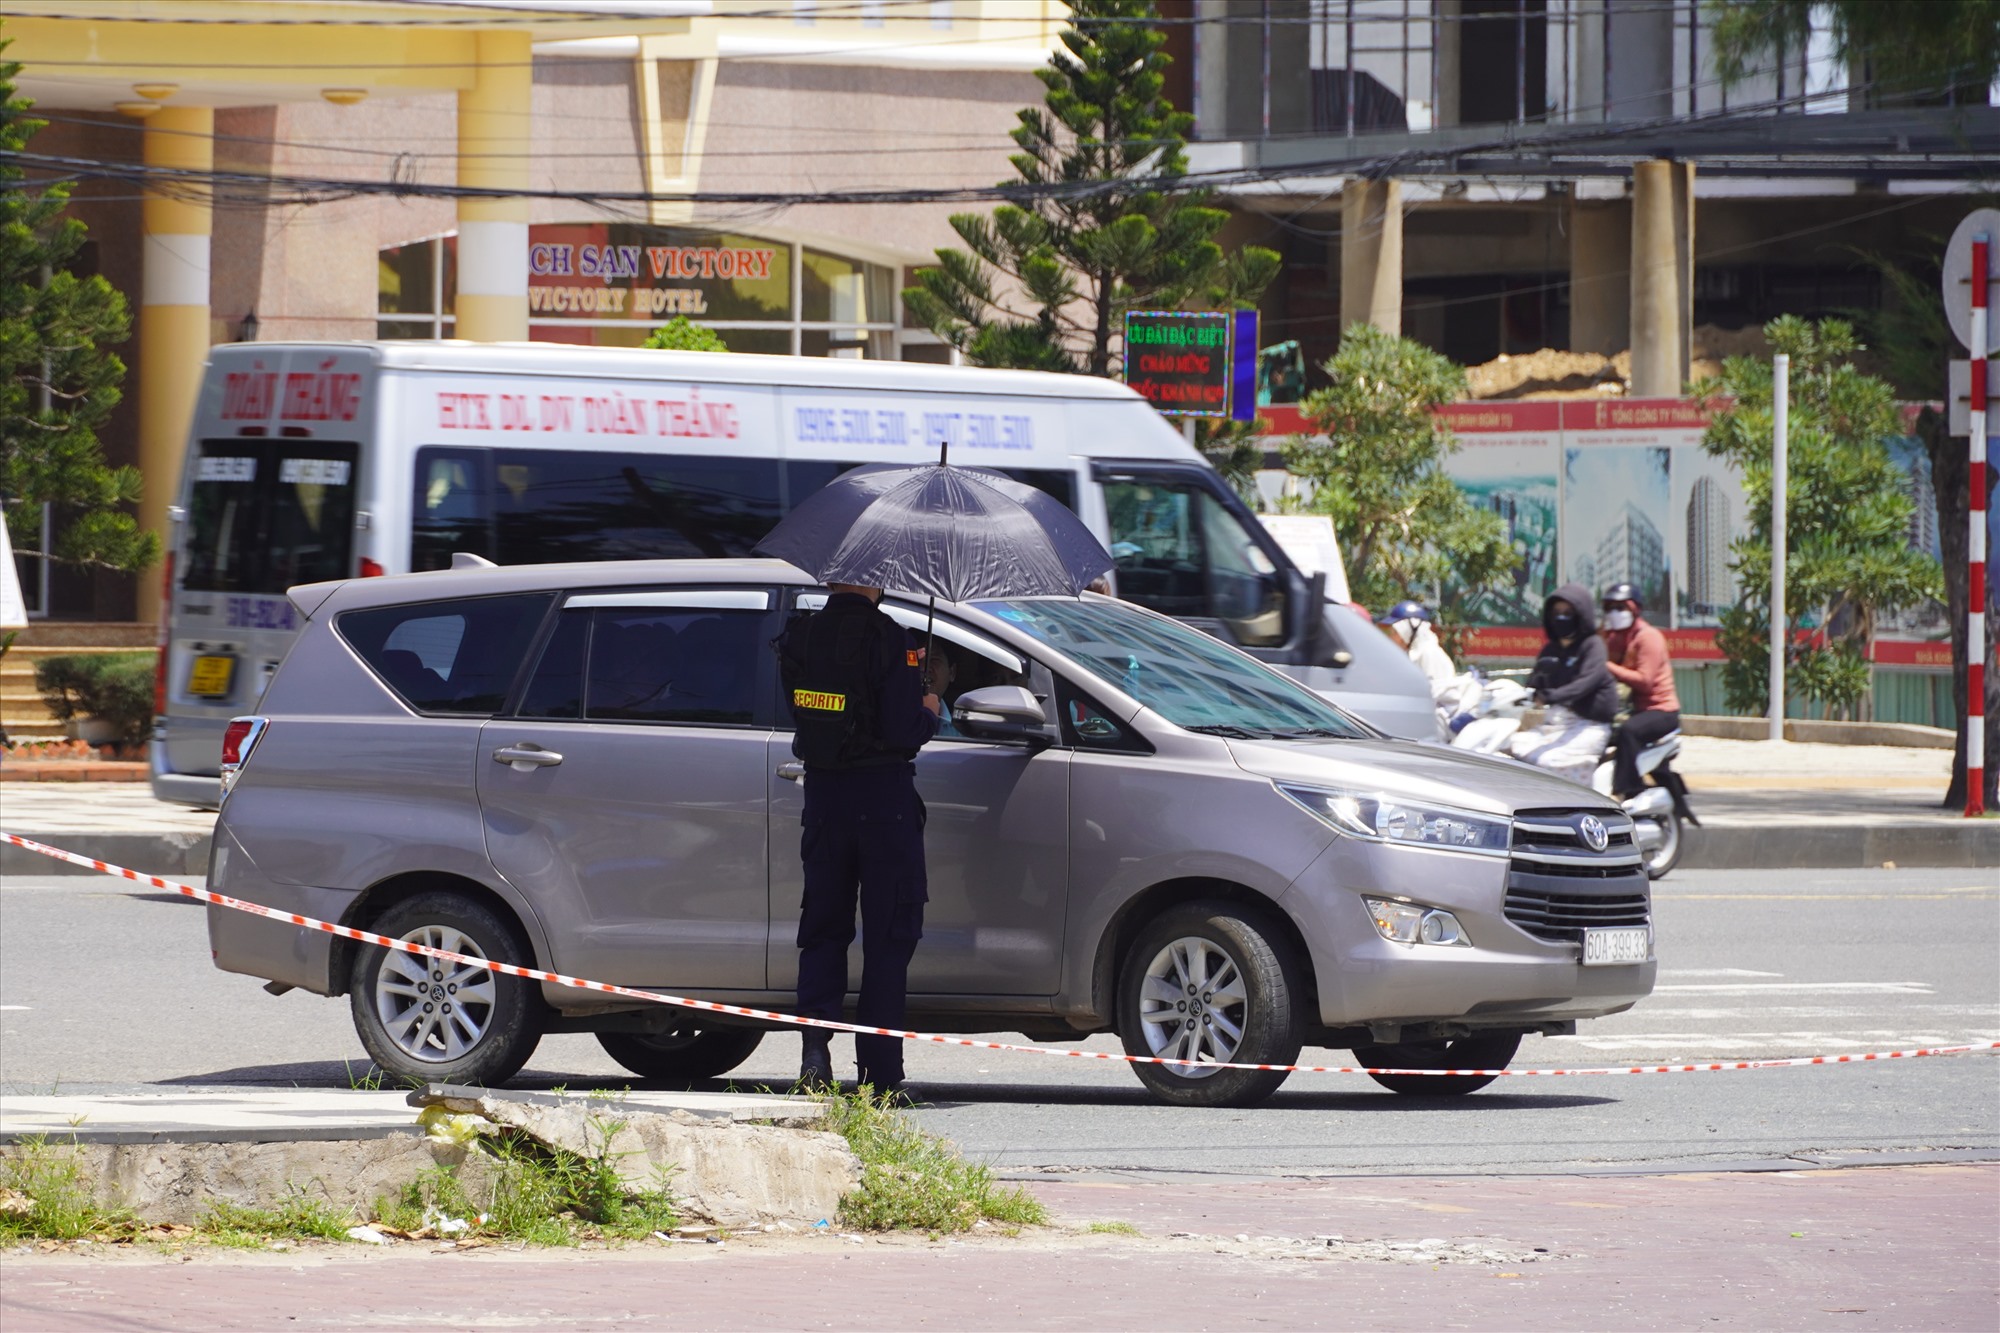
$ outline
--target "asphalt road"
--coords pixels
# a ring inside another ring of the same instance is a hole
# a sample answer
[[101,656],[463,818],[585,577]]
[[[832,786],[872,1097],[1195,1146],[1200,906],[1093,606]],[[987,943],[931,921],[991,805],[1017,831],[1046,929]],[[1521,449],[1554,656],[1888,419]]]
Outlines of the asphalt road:
[[[1128,1070],[1115,1064],[916,1046],[909,1071],[930,1101],[921,1118],[1010,1174],[1088,1170],[1245,1174],[1558,1170],[1807,1157],[1847,1160],[1967,1149],[2000,1156],[2000,1058],[1985,1056],[1757,1072],[1504,1081],[1466,1098],[1396,1097],[1361,1077],[1296,1075],[1266,1106],[1250,1110],[1194,1111],[1152,1104]],[[1679,872],[1659,887],[1656,920],[1663,971],[1657,994],[1630,1013],[1588,1024],[1577,1038],[1529,1040],[1515,1067],[1558,1068],[1827,1054],[2000,1040],[2000,878],[1990,869],[1848,872]],[[253,981],[210,968],[202,910],[185,899],[96,879],[11,877],[0,882],[0,1087],[9,1092],[122,1091],[217,1085],[344,1087],[369,1069],[344,1004],[296,992],[273,999]],[[585,1035],[547,1038],[517,1087],[617,1088],[633,1081]],[[738,1083],[787,1082],[796,1067],[797,1040],[774,1035],[736,1075]]]

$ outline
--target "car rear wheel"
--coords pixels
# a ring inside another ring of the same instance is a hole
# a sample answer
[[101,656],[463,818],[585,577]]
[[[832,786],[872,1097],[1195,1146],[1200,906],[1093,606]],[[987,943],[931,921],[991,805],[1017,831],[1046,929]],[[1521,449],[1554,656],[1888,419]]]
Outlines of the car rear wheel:
[[[533,1053],[541,1034],[543,1003],[533,982],[494,973],[490,968],[364,945],[355,954],[348,993],[357,1033],[377,1065],[394,1076],[415,1080],[486,1086],[499,1085],[519,1071]],[[482,903],[450,892],[428,892],[395,904],[370,925],[376,933],[481,959],[530,965],[530,952],[515,927]]]
[[687,1021],[668,1032],[655,1033],[600,1032],[595,1035],[602,1048],[623,1067],[644,1079],[672,1082],[688,1082],[717,1077],[738,1067],[758,1048],[765,1034],[762,1030],[737,1027],[706,1027]]
[[1211,1068],[1226,1063],[1290,1065],[1302,1046],[1288,954],[1282,935],[1266,916],[1232,903],[1196,902],[1172,908],[1147,925],[1129,949],[1118,983],[1118,1028],[1126,1053],[1197,1062],[1192,1064],[1135,1063],[1137,1077],[1162,1101],[1182,1106],[1239,1107],[1263,1102],[1284,1082],[1288,1071]]
[[[1366,1067],[1407,1069],[1504,1069],[1517,1052],[1522,1036],[1517,1033],[1479,1033],[1455,1039],[1353,1047],[1353,1056]],[[1370,1074],[1379,1085],[1405,1095],[1449,1096],[1469,1094],[1493,1082],[1498,1074],[1467,1076],[1456,1075]]]

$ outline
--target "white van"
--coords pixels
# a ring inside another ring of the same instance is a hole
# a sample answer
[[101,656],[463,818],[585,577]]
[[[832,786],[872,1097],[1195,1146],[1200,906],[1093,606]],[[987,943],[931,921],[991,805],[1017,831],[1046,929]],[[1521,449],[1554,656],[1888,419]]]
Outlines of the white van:
[[1122,385],[1089,377],[884,362],[518,344],[387,342],[238,344],[213,348],[196,408],[168,563],[152,775],[155,795],[192,804],[214,805],[226,721],[252,709],[300,627],[284,590],[301,583],[448,568],[459,551],[504,565],[593,560],[743,556],[792,507],[849,466],[934,461],[947,445],[950,463],[998,469],[1070,504],[1115,555],[1117,595],[1196,625],[1275,664],[1392,735],[1433,739],[1436,719],[1423,678],[1396,648],[1350,611],[1326,604],[1321,577],[1303,575],[1223,480],[1146,401]]

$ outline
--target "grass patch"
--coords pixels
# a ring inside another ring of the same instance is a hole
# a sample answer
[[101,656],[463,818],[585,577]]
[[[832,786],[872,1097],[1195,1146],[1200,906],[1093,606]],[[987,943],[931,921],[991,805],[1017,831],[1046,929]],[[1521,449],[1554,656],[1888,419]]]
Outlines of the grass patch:
[[50,1142],[46,1136],[33,1136],[17,1141],[15,1153],[0,1164],[0,1184],[7,1192],[0,1214],[0,1239],[72,1240],[114,1233],[123,1235],[136,1229],[137,1222],[129,1213],[97,1206],[85,1179],[75,1140],[66,1144]]
[[[678,1226],[680,1221],[667,1178],[663,1175],[650,1190],[634,1191],[621,1179],[608,1152],[588,1156],[547,1146],[527,1137],[503,1132],[480,1139],[478,1149],[489,1158],[484,1185],[468,1186],[456,1167],[436,1166],[405,1186],[394,1199],[376,1201],[376,1219],[395,1230],[518,1240],[534,1245],[559,1246],[597,1238],[637,1239]],[[606,1146],[623,1123],[597,1122]],[[445,1231],[445,1218],[465,1223]]]
[[1014,1226],[1043,1225],[1047,1219],[1045,1207],[1020,1187],[1000,1187],[986,1165],[967,1161],[951,1142],[922,1130],[903,1112],[864,1092],[824,1094],[826,1128],[843,1136],[862,1163],[862,1180],[840,1203],[840,1218],[847,1225],[866,1230],[917,1230],[938,1233],[964,1231],[983,1220]]
[[195,1230],[219,1244],[255,1248],[274,1240],[347,1240],[347,1231],[356,1221],[347,1211],[337,1211],[324,1200],[309,1197],[293,1186],[286,1199],[273,1209],[263,1209],[222,1202],[209,1204]]
[[1139,1237],[1143,1234],[1138,1227],[1129,1221],[1119,1220],[1090,1222],[1084,1229],[1086,1234],[1102,1234]]

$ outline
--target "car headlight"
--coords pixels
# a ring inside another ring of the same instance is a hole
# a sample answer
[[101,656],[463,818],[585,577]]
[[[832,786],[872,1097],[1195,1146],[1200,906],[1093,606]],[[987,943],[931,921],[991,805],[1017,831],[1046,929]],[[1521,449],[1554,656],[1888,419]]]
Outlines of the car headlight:
[[1383,938],[1395,943],[1471,947],[1457,918],[1448,911],[1405,901],[1364,897],[1363,901],[1376,928]]
[[1277,791],[1341,833],[1369,840],[1489,855],[1506,855],[1511,847],[1512,823],[1506,818],[1403,800],[1383,795],[1278,784]]

